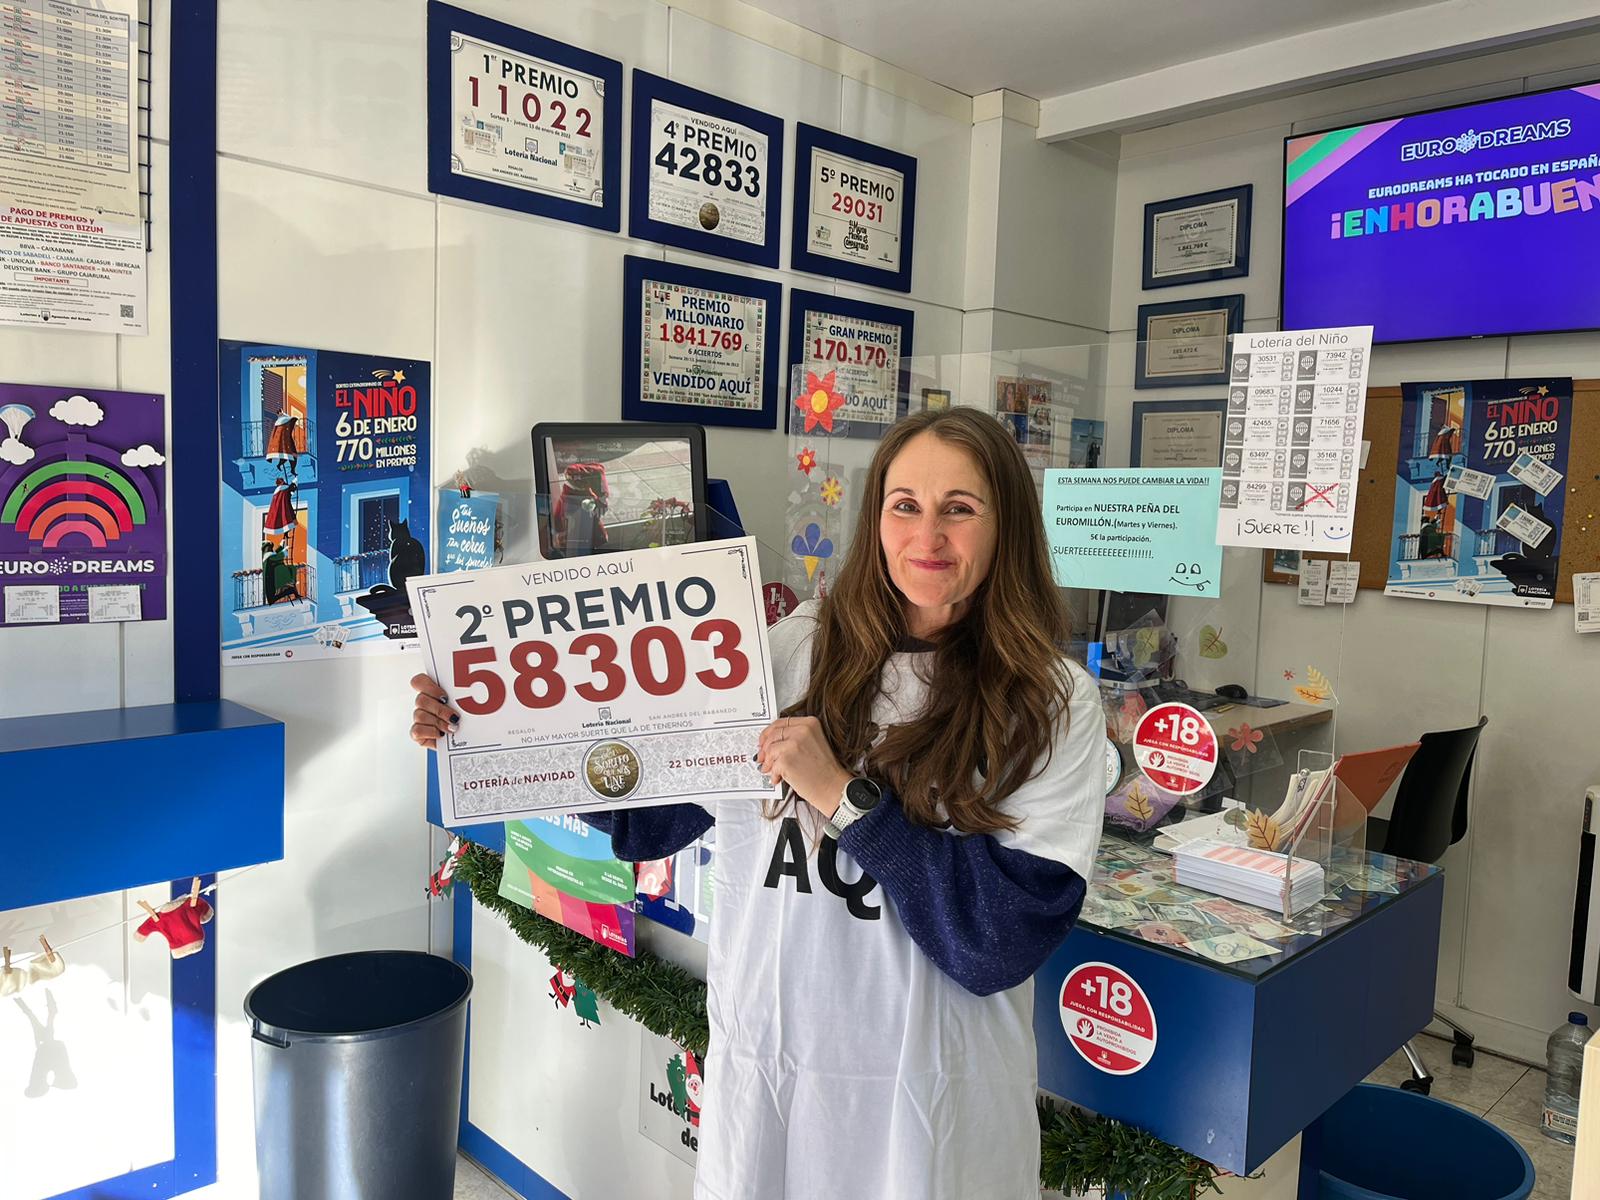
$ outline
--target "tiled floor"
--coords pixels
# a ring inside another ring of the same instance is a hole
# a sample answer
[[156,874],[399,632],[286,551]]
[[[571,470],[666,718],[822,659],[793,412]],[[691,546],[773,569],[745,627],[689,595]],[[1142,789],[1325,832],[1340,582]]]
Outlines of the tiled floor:
[[493,1179],[465,1157],[458,1157],[454,1200],[504,1200],[514,1194],[505,1190]]
[[[1546,1072],[1479,1051],[1471,1069],[1454,1066],[1450,1060],[1450,1042],[1426,1036],[1417,1041],[1418,1050],[1434,1078],[1431,1095],[1480,1115],[1514,1138],[1530,1156],[1536,1172],[1536,1184],[1530,1200],[1569,1200],[1572,1186],[1573,1150],[1542,1135],[1539,1126]],[[1404,1053],[1396,1053],[1367,1078],[1369,1082],[1396,1086],[1411,1073]]]

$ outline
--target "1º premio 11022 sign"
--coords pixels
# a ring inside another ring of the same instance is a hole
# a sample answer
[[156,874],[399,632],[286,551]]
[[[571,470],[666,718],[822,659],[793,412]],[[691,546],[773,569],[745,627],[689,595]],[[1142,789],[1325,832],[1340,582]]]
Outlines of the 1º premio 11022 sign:
[[769,798],[775,794],[751,759],[760,731],[776,717],[754,540],[743,539],[416,578],[409,583],[423,650],[433,675],[463,719],[439,745],[442,811],[447,825],[482,823],[539,814],[647,806],[689,800]]

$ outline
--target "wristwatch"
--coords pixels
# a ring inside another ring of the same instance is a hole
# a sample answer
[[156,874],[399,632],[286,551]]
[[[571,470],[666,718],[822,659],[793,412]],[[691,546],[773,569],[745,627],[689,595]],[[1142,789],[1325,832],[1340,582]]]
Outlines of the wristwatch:
[[837,839],[849,826],[874,809],[882,799],[882,790],[872,779],[858,776],[850,780],[845,787],[838,807],[826,826],[828,834]]

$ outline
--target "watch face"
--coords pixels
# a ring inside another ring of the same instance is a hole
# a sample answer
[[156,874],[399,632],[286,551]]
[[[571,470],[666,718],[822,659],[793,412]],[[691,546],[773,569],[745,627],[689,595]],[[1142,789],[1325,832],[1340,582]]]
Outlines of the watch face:
[[879,788],[872,781],[861,778],[855,778],[846,787],[846,797],[852,806],[862,812],[870,811],[879,802],[881,795]]
[[1108,736],[1104,743],[1105,792],[1109,795],[1117,786],[1121,779],[1123,766],[1120,753],[1115,743]]

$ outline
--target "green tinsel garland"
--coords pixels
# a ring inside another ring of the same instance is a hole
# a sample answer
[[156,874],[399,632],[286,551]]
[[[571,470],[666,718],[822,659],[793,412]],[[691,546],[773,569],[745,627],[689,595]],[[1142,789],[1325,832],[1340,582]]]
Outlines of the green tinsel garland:
[[[705,983],[689,972],[643,950],[630,959],[498,895],[503,856],[468,842],[454,868],[455,881],[468,885],[478,904],[500,916],[520,939],[540,949],[553,965],[573,975],[618,1011],[702,1057],[710,1042]],[[1190,1200],[1216,1188],[1217,1168],[1139,1129],[1105,1117],[1040,1100],[1041,1186],[1075,1194],[1097,1187],[1110,1196],[1123,1193],[1131,1200]]]

